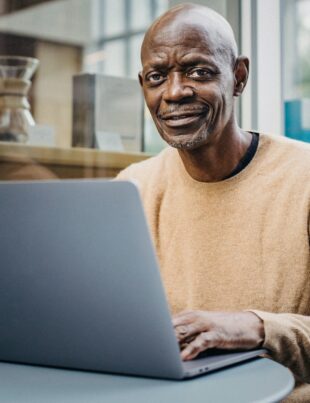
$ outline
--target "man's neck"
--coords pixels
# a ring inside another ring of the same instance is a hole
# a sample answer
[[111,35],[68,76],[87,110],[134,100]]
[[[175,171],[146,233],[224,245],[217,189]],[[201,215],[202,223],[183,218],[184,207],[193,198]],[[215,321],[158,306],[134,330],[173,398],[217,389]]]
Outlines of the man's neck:
[[215,138],[212,138],[206,145],[193,150],[178,150],[179,154],[188,173],[195,180],[203,182],[218,182],[229,176],[229,175],[238,164],[245,154],[251,142],[252,137],[250,133],[243,131],[234,123],[233,127],[227,128]]

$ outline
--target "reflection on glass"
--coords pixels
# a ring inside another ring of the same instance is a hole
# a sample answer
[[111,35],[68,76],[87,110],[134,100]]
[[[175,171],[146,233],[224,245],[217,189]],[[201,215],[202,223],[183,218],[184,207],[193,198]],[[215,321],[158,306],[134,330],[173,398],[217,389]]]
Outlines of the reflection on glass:
[[143,40],[144,34],[139,34],[141,35],[136,35],[131,38],[129,42],[129,47],[131,56],[132,55],[134,55],[135,56],[131,58],[130,63],[130,77],[137,79],[139,71],[141,71],[140,49]]
[[152,20],[152,4],[151,0],[131,0],[131,9],[130,28],[134,30],[138,30],[142,29],[145,30],[150,24]]
[[123,40],[115,40],[105,44],[104,51],[105,55],[103,73],[109,75],[118,76],[122,76],[122,77],[126,75],[125,66],[125,44]]
[[310,0],[285,0],[284,5],[284,25],[283,29],[284,43],[284,89],[285,123],[285,135],[299,140],[310,142],[310,39]]
[[[99,27],[100,37],[96,39],[85,47],[83,52],[84,56],[83,60],[84,72],[111,74],[115,76],[120,76],[136,78],[137,74],[140,69],[140,47],[145,32],[151,22],[168,8],[168,0],[98,0],[98,8],[97,13],[92,13],[97,18],[96,23]],[[118,56],[119,59],[117,64],[114,58]],[[110,60],[113,62],[110,67]]]
[[111,3],[111,0],[105,0],[103,3],[103,31],[105,36],[111,36],[118,35],[124,33],[125,29],[125,0],[113,0]]
[[[156,17],[167,9],[169,4],[168,0],[73,0],[11,1],[7,0],[8,5],[5,14],[0,15],[0,53],[16,54],[27,57],[40,59],[40,67],[33,81],[29,99],[36,125],[30,132],[28,143],[37,145],[34,134],[42,130],[42,145],[50,146],[49,138],[42,128],[47,128],[54,133],[54,146],[64,148],[71,146],[72,121],[72,76],[85,72],[100,73],[137,79],[137,74],[140,69],[140,46],[145,30]],[[10,121],[7,114],[2,121]]]
[[162,139],[160,136],[149,111],[145,104],[144,115],[144,147],[143,151],[147,152],[148,153],[155,154],[159,152],[164,149],[167,145]]
[[26,142],[28,137],[28,129],[30,125],[34,125],[34,121],[30,112],[30,106],[26,96],[31,85],[30,80],[39,63],[38,59],[15,56],[0,56],[0,141],[7,141]]

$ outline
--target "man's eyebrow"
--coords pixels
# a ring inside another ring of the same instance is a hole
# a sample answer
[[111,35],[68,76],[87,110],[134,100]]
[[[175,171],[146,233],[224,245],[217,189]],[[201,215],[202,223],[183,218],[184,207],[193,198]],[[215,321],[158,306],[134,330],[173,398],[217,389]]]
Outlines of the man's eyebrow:
[[[205,55],[186,55],[180,60],[179,65],[183,67],[189,67],[195,65],[208,65],[212,67],[217,67],[214,57],[209,56]],[[154,70],[158,70],[170,68],[167,65],[167,61],[158,59],[160,60],[155,60],[147,63],[143,68],[143,71]]]
[[205,55],[186,55],[181,59],[180,64],[180,65],[185,66],[197,65],[202,64],[207,64],[216,67],[217,65],[215,61],[214,57],[209,56]]
[[161,69],[165,67],[166,68],[167,66],[167,62],[163,60],[157,60],[159,61],[148,62],[144,67],[143,65],[143,70],[155,69]]

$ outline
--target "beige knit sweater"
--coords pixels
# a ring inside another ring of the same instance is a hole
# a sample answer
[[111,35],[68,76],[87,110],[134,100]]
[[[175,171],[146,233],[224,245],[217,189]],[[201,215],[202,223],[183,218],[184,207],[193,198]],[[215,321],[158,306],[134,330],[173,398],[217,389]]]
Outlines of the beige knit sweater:
[[155,157],[129,167],[119,174],[118,179],[134,180],[139,186],[151,232],[158,254],[162,275],[171,309],[175,313],[185,309],[214,310],[253,310],[264,320],[266,336],[264,346],[269,349],[273,358],[290,368],[298,379],[309,384],[302,384],[295,389],[289,401],[299,402],[310,402],[310,267],[309,240],[310,172],[310,146],[303,143],[295,142],[279,136],[260,135],[259,147],[250,164],[237,175],[229,179],[214,183],[198,182],[189,176],[176,150],[169,147]]

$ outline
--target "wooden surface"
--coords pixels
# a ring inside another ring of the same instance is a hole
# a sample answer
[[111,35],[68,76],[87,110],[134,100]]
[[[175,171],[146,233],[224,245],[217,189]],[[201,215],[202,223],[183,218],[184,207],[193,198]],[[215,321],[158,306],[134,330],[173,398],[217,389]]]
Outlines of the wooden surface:
[[120,171],[133,163],[139,162],[149,157],[149,154],[137,153],[129,153],[107,152],[97,150],[82,148],[57,148],[28,146],[19,144],[2,142],[0,145],[0,180],[46,179],[57,178],[96,178],[113,177]]

